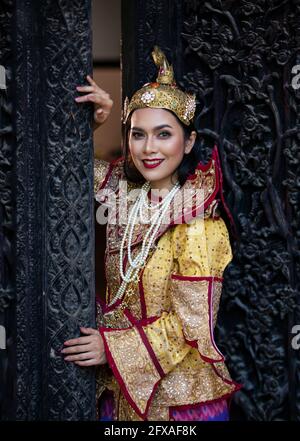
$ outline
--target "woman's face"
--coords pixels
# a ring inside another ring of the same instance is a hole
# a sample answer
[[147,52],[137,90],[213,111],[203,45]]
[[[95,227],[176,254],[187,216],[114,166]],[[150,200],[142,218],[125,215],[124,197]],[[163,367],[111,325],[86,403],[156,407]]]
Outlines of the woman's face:
[[164,109],[154,108],[144,108],[135,110],[132,114],[131,119],[131,125],[129,135],[129,149],[134,165],[147,181],[150,181],[152,188],[163,189],[170,189],[175,183],[177,179],[177,169],[181,162],[185,153],[189,153],[193,147],[196,137],[196,131],[192,132],[188,140],[184,140],[184,131],[177,119],[172,113]]

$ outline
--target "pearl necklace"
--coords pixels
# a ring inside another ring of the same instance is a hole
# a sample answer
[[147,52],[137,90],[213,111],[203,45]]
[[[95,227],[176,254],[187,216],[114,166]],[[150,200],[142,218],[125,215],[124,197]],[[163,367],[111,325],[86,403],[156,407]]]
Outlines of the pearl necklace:
[[[141,221],[143,220],[142,209],[145,204],[147,194],[150,188],[150,182],[146,182],[143,186],[140,194],[133,206],[130,212],[128,220],[122,240],[121,244],[119,260],[119,265],[122,282],[116,294],[108,305],[110,307],[118,300],[123,297],[129,282],[138,282],[138,274],[140,270],[145,264],[147,258],[163,219],[173,198],[180,188],[179,182],[177,182],[164,199],[160,203],[156,205],[157,210],[149,219],[150,226],[143,240],[140,252],[133,259],[131,250],[134,228],[137,222],[138,214]],[[129,266],[125,275],[123,269],[123,261],[124,257],[123,253],[127,236],[128,236],[127,247],[128,262]]]
[[142,206],[149,210],[156,210],[156,209],[161,207],[164,201],[164,198],[163,200],[154,205],[149,204],[147,195],[150,188],[150,185],[148,185],[146,191],[143,191],[141,195],[142,201]]

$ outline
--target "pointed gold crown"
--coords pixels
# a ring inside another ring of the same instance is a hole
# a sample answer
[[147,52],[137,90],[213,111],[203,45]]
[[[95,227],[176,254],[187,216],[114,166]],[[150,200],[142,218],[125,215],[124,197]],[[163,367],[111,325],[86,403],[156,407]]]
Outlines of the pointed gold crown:
[[133,110],[147,107],[168,109],[177,115],[177,116],[185,125],[189,125],[194,116],[196,105],[196,96],[192,94],[183,91],[177,87],[174,77],[174,73],[172,65],[169,64],[165,55],[158,46],[154,46],[154,50],[152,52],[152,57],[156,66],[158,67],[158,75],[155,82],[146,83],[140,89],[135,92],[130,101],[129,101],[128,97],[125,98],[123,112],[123,122],[126,123],[128,117]]

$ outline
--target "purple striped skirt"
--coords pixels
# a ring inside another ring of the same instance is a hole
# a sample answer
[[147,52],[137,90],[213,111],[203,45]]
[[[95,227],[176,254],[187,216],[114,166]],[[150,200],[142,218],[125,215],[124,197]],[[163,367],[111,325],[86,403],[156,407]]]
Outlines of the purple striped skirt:
[[[194,405],[190,408],[186,409],[174,408],[170,408],[170,420],[173,421],[229,421],[229,411],[228,400],[222,399],[217,401],[205,404]],[[116,419],[114,413],[114,400],[113,393],[107,390],[102,393],[99,405],[99,417],[100,421],[113,421]]]

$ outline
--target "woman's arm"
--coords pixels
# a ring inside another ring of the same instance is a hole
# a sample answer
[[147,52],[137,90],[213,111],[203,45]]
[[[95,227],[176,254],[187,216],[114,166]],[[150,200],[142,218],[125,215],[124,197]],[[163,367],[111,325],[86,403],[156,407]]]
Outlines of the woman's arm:
[[103,124],[107,119],[110,114],[113,104],[113,102],[109,94],[99,87],[95,81],[87,74],[87,79],[90,85],[77,86],[76,89],[80,92],[87,92],[87,94],[82,96],[76,97],[75,100],[78,103],[87,102],[89,101],[93,103],[94,107],[94,113],[93,130],[95,130]]
[[[82,93],[87,92],[87,94],[77,97],[75,99],[77,103],[92,102],[94,106],[93,130],[95,130],[103,124],[109,117],[113,104],[113,102],[109,94],[99,87],[95,81],[87,74],[87,79],[90,84],[89,86],[85,85],[76,87],[77,90]],[[107,180],[111,173],[113,167],[111,163],[99,158],[94,158],[94,193],[96,197],[98,191]]]

